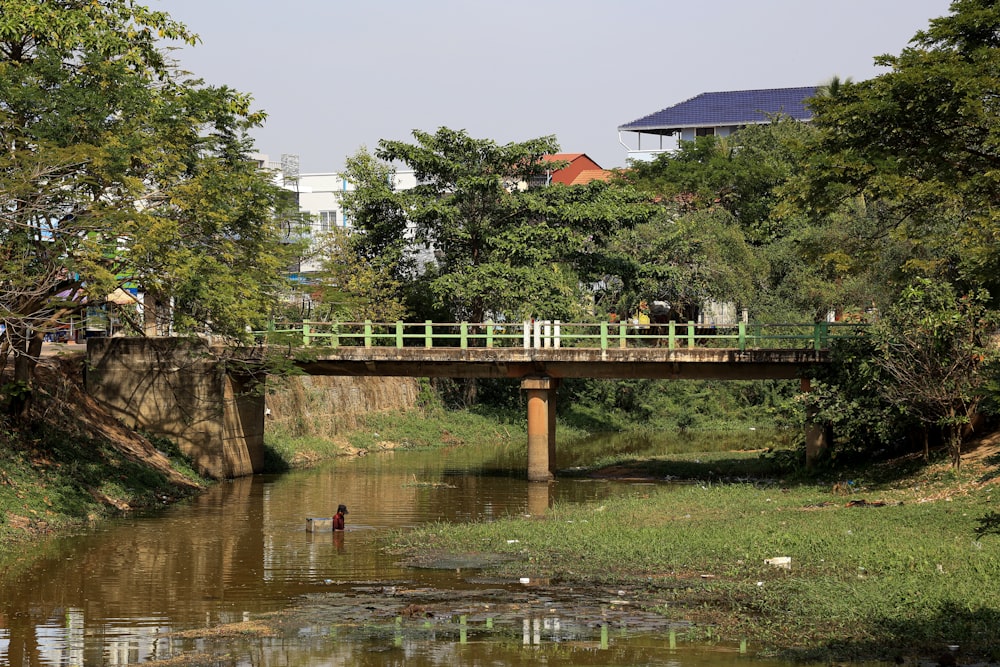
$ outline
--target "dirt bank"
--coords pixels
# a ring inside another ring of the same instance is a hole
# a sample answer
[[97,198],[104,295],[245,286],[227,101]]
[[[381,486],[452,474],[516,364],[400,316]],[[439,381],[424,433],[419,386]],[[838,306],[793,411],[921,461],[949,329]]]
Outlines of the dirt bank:
[[0,424],[0,546],[69,525],[125,511],[160,505],[199,492],[204,484],[170,448],[169,443],[156,442],[126,427],[106,411],[83,390],[84,353],[75,351],[50,351],[39,362],[27,419]]
[[404,411],[416,407],[420,389],[419,379],[414,378],[370,377],[292,376],[285,378],[269,379],[266,401],[266,428],[270,431],[281,431],[293,437],[313,437],[335,440],[348,431],[362,425],[365,415],[385,410]]

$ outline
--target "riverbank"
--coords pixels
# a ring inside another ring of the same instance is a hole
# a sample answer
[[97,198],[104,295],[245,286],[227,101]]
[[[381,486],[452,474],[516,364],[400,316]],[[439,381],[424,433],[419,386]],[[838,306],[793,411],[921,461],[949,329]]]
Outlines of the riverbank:
[[127,512],[162,506],[200,492],[207,485],[169,441],[152,440],[124,426],[99,407],[81,388],[83,354],[46,355],[38,367],[36,389],[27,419],[19,423],[0,421],[0,553],[45,535]]
[[395,533],[385,547],[413,565],[428,566],[460,560],[482,562],[485,577],[508,581],[542,582],[551,590],[622,590],[632,609],[656,612],[676,622],[691,622],[691,634],[736,642],[743,640],[782,658],[815,661],[894,660],[913,663],[943,654],[964,663],[1000,660],[995,630],[1000,622],[1000,537],[988,519],[995,505],[1000,464],[996,443],[988,442],[967,457],[959,473],[943,462],[926,466],[919,460],[898,460],[819,480],[720,480],[718,470],[742,458],[751,462],[759,456],[749,453],[688,455],[633,462],[588,474],[661,482],[668,470],[686,471],[683,484],[638,486],[630,497],[605,501],[593,507],[556,506],[542,516],[505,518],[491,523],[449,524]]

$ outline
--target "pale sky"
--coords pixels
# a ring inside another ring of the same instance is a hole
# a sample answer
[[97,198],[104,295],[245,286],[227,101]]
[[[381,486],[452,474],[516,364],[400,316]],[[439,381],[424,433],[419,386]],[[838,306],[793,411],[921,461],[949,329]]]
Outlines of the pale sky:
[[[381,138],[411,141],[413,128],[432,132],[442,125],[502,144],[555,134],[563,152],[585,153],[606,169],[625,166],[626,149],[619,143],[618,126],[703,92],[818,85],[835,75],[859,81],[878,75],[874,56],[899,53],[929,19],[947,14],[951,0],[503,0],[141,0],[153,9],[165,11],[200,35],[203,43],[175,54],[184,68],[210,82],[249,93],[269,117],[265,127],[254,133],[258,150],[277,162],[283,153],[300,155],[301,173],[338,171],[362,145],[373,151]],[[628,133],[625,141],[634,146],[634,134]]]

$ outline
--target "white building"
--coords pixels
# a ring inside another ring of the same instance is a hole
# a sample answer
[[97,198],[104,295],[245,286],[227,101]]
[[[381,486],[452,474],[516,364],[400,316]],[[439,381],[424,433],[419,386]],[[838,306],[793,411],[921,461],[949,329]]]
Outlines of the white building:
[[[353,191],[355,186],[337,172],[300,174],[296,183],[290,185],[290,189],[297,190],[300,210],[308,214],[311,220],[310,236],[315,241],[336,228],[350,228],[351,224],[342,207],[342,197],[345,192]],[[395,171],[393,185],[396,190],[403,190],[415,187],[417,178],[412,170]],[[320,263],[314,256],[304,260],[300,268],[302,274],[320,270]]]

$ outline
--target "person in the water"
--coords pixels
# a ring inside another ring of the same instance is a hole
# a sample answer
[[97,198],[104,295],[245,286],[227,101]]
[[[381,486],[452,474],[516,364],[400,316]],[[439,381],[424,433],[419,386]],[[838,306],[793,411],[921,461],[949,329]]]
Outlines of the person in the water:
[[348,512],[347,507],[341,503],[338,507],[337,512],[333,518],[333,530],[345,530],[345,516]]

